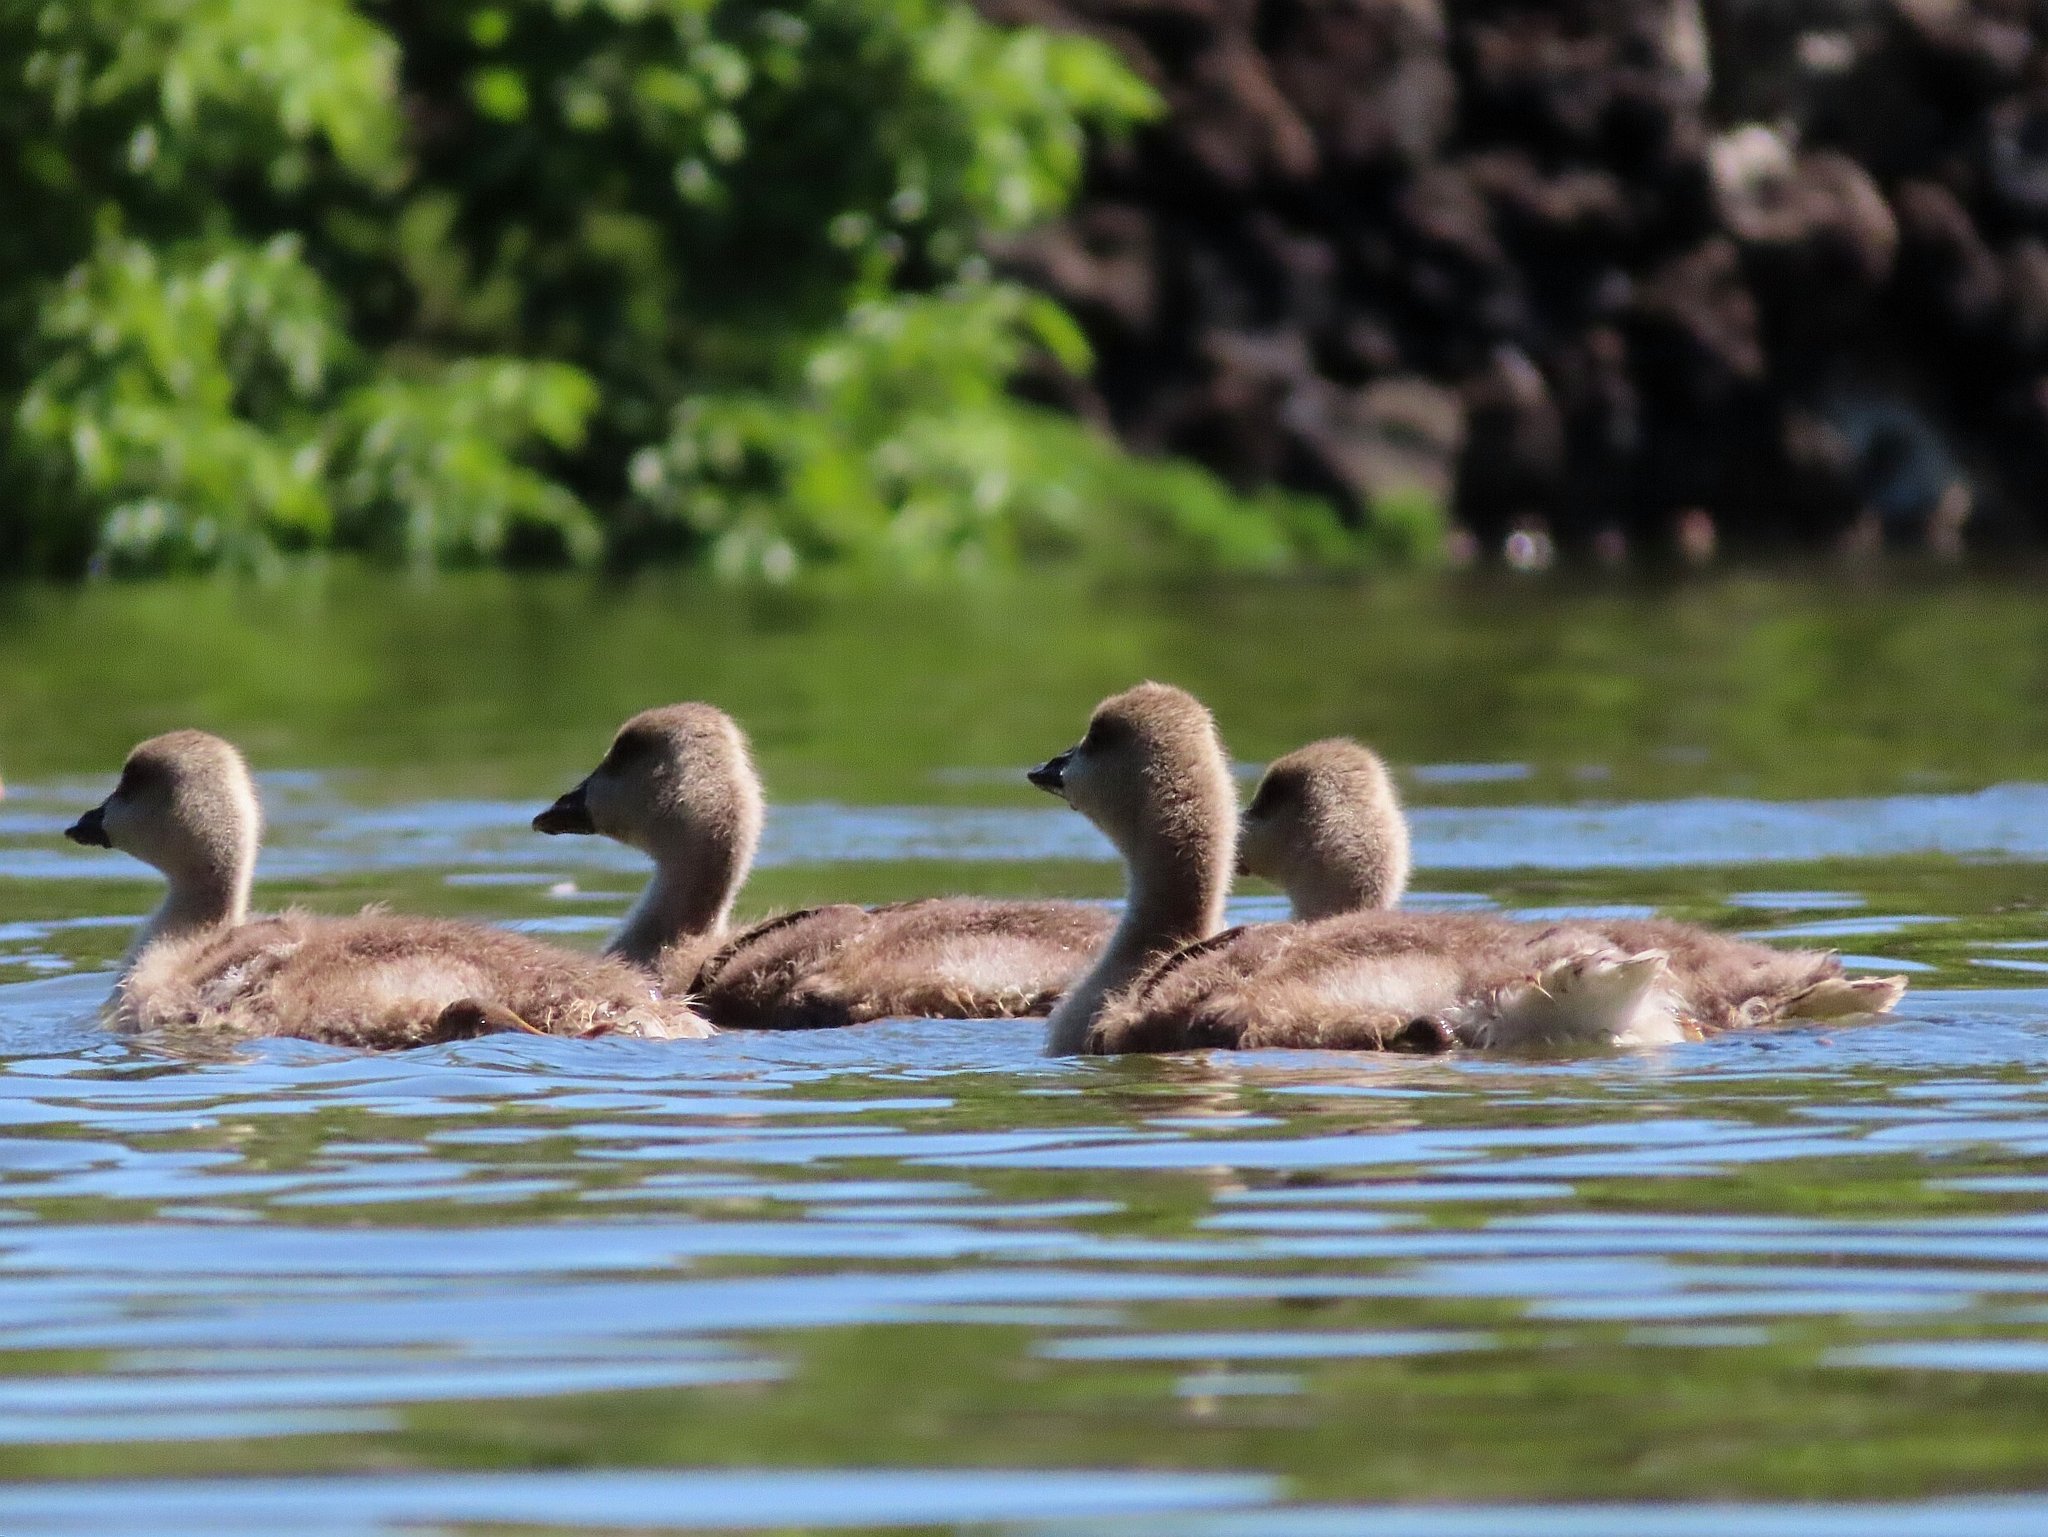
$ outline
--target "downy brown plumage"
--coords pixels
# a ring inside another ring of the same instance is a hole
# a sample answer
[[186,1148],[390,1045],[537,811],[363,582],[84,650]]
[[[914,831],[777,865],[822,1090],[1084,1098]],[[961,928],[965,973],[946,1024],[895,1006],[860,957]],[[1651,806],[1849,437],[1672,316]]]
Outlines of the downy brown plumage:
[[240,755],[229,743],[201,731],[178,731],[143,742],[130,753],[114,793],[66,831],[72,842],[127,852],[164,872],[169,891],[124,961],[112,1006],[116,1024],[133,1029],[289,1036],[363,1047],[406,1047],[500,1031],[580,1035],[614,1031],[670,1038],[709,1035],[711,1027],[684,1006],[661,1000],[645,978],[628,966],[480,925],[372,912],[331,919],[296,912],[250,920],[247,905],[262,823],[257,791]]
[[1114,922],[1104,909],[1085,903],[934,898],[869,909],[845,903],[788,913],[730,931],[730,913],[756,853],[763,819],[763,794],[745,735],[729,716],[707,703],[686,703],[646,711],[624,723],[597,769],[533,820],[541,833],[603,834],[649,855],[655,871],[608,952],[655,973],[670,996],[689,996],[720,1026],[783,1029],[830,1027],[890,1017],[991,1018],[1042,1014],[1091,961]]
[[[1239,870],[1272,880],[1287,892],[1297,918],[1308,919],[1393,905],[1405,885],[1409,848],[1405,820],[1379,757],[1359,743],[1338,739],[1315,743],[1274,761],[1263,777],[1243,820]],[[1687,1034],[1704,1035],[1789,1021],[1835,1020],[1888,1012],[1906,989],[1904,977],[1847,979],[1834,952],[1782,949],[1740,940],[1674,920],[1585,919],[1572,926],[1593,930],[1624,951],[1660,950],[1666,957],[1673,1010]]]
[[1541,930],[1488,919],[1367,913],[1219,932],[1237,829],[1236,802],[1225,753],[1208,710],[1180,689],[1149,682],[1102,702],[1080,744],[1031,772],[1031,779],[1088,816],[1123,854],[1129,873],[1128,910],[1099,962],[1049,1019],[1048,1049],[1056,1054],[1264,1047],[1443,1049],[1454,1043],[1515,1046],[1670,1039],[1673,1027],[1655,1004],[1664,961],[1659,953],[1628,954],[1586,929],[1564,926]]

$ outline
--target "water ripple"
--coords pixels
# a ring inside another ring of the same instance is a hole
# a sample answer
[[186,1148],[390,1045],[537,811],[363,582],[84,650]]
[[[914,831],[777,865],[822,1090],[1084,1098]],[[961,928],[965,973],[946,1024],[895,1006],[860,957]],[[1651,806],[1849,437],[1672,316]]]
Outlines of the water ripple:
[[[97,1021],[126,918],[36,914],[145,905],[116,862],[47,845],[61,797],[9,794],[0,882],[41,904],[1,923],[0,1072],[0,1521],[8,1533],[386,1532],[485,1524],[600,1530],[880,1527],[1137,1533],[2034,1532],[2048,1509],[2030,1497],[1935,1500],[1944,1491],[2048,1486],[2048,991],[1921,986],[1894,1022],[1553,1061],[1277,1053],[1117,1062],[1047,1060],[1037,1022],[891,1022],[821,1035],[729,1036],[698,1044],[501,1038],[381,1058],[285,1040],[183,1055],[111,1036]],[[1513,872],[1423,903],[1556,917],[1633,915],[1689,900],[1799,943],[1848,938],[1940,985],[2040,947],[2031,868],[1998,861],[2048,850],[2048,789],[2010,786],[1976,795],[1769,806],[1743,801],[1421,810],[1420,849],[1436,868]],[[640,861],[591,841],[536,847],[511,803],[351,807],[316,775],[277,785],[278,841],[265,878],[379,895],[384,874],[419,871],[415,892],[544,931],[593,931]],[[1103,855],[1079,819],[1059,811],[815,806],[786,807],[770,834],[772,870],[938,858],[1030,862]],[[1703,894],[1641,873],[1674,864],[1738,867]],[[1788,1490],[1898,1504],[1770,1504]],[[1963,852],[1899,867],[1811,860]],[[1233,911],[1252,922],[1280,916],[1277,898],[1251,895]],[[1755,1499],[1721,1507],[1673,1503],[1729,1490]]]

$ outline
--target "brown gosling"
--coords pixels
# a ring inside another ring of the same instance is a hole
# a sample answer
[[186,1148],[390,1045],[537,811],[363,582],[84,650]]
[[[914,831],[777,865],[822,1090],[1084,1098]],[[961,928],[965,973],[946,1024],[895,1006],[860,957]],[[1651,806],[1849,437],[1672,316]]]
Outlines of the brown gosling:
[[685,703],[645,711],[623,724],[596,770],[533,819],[535,830],[550,834],[603,834],[651,857],[655,870],[608,952],[656,974],[668,996],[688,996],[720,1026],[771,1029],[826,1028],[886,1018],[1006,1018],[1044,1014],[1090,963],[1115,921],[1107,909],[1083,903],[934,898],[869,909],[842,903],[787,913],[733,932],[729,916],[755,856],[764,815],[764,798],[747,739],[737,723],[709,703]]
[[1054,1054],[1267,1047],[1440,1050],[1457,1043],[1515,1047],[1656,1042],[1677,1038],[1660,996],[1665,960],[1656,950],[1630,955],[1585,928],[1520,926],[1488,918],[1370,913],[1219,932],[1238,825],[1226,754],[1208,710],[1180,689],[1149,682],[1101,703],[1080,743],[1031,772],[1030,779],[1090,817],[1124,856],[1130,877],[1127,911],[1095,969],[1053,1010],[1047,1048]]
[[[1405,819],[1378,755],[1354,741],[1332,740],[1312,744],[1273,762],[1264,775],[1243,822],[1239,872],[1271,879],[1287,892],[1296,918],[1308,919],[1393,905],[1406,882],[1408,839]],[[1692,924],[1663,919],[1627,920],[1587,919],[1573,925],[1597,931],[1623,950],[1665,952],[1677,1014],[1688,1035],[1702,1036],[1793,1021],[1835,1021],[1890,1012],[1908,985],[1902,976],[1849,980],[1835,952],[1782,949],[1735,939]]]
[[1377,753],[1349,739],[1330,739],[1307,745],[1272,762],[1262,776],[1240,822],[1237,873],[1263,876],[1282,868],[1290,873],[1285,885],[1295,919],[1305,921],[1349,912],[1396,908],[1407,887],[1411,868],[1409,828],[1391,777]]
[[115,1024],[133,1030],[293,1037],[358,1047],[401,1048],[504,1031],[579,1036],[617,1032],[667,1038],[709,1036],[711,1027],[686,1007],[661,1000],[644,976],[627,966],[481,925],[379,913],[329,919],[295,912],[250,919],[247,906],[263,820],[255,785],[238,751],[219,737],[188,729],[149,739],[130,752],[115,790],[65,833],[76,844],[121,850],[156,867],[168,878],[167,894],[125,959],[112,1004]]

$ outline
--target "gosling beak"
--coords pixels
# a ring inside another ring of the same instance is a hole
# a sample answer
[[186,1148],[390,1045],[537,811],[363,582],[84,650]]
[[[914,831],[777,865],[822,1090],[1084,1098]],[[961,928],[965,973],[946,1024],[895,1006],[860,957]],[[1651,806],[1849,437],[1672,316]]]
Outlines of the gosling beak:
[[112,847],[104,826],[104,806],[99,806],[87,811],[71,826],[65,830],[65,837],[80,845],[102,848]]
[[1029,770],[1026,777],[1034,786],[1063,797],[1065,772],[1072,756],[1070,749]]
[[596,834],[596,829],[588,807],[587,780],[562,795],[548,808],[537,814],[532,821],[533,830],[545,834]]

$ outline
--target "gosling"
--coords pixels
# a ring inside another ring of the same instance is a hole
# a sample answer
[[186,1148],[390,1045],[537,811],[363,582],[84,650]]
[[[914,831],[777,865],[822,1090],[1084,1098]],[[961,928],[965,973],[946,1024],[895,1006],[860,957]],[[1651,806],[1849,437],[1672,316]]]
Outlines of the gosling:
[[402,1048],[501,1032],[581,1036],[616,1032],[663,1038],[696,1038],[713,1033],[707,1022],[683,1005],[663,1001],[642,975],[622,963],[567,951],[525,936],[468,923],[367,912],[353,917],[323,918],[296,912],[250,919],[247,906],[263,820],[255,785],[239,752],[219,737],[187,729],[147,740],[130,752],[115,791],[66,830],[73,843],[128,852],[164,873],[169,888],[124,961],[111,1006],[115,1024],[133,1030],[293,1037],[355,1047]]
[[[1314,743],[1274,761],[1262,778],[1241,822],[1239,872],[1270,879],[1287,891],[1296,919],[1309,919],[1394,905],[1406,883],[1409,841],[1406,822],[1382,762],[1370,749],[1347,739]],[[1781,949],[1731,938],[1694,925],[1664,919],[1588,920],[1582,923],[1624,950],[1663,950],[1679,1016],[1688,1035],[1698,1037],[1795,1021],[1838,1021],[1888,1013],[1906,990],[1904,976],[1848,980],[1834,952]]]
[[1664,957],[1655,950],[1629,954],[1584,928],[1542,929],[1479,917],[1358,914],[1222,931],[1222,916],[1237,830],[1236,800],[1225,753],[1210,712],[1181,689],[1148,682],[1101,703],[1080,743],[1030,772],[1029,779],[1091,818],[1123,855],[1130,879],[1126,913],[1097,964],[1054,1011],[1048,1022],[1048,1049],[1054,1054],[1272,1047],[1441,1050],[1455,1044],[1502,1046],[1643,1043],[1676,1039],[1676,1027],[1663,1001]]
[[1114,924],[1105,908],[1073,902],[932,898],[870,909],[842,903],[792,912],[732,932],[730,914],[754,860],[764,816],[764,796],[745,733],[728,715],[707,703],[684,703],[642,712],[623,724],[597,768],[533,819],[534,829],[545,834],[602,834],[650,856],[655,871],[607,952],[653,973],[668,996],[688,996],[720,1026],[762,1029],[821,1029],[887,1018],[1007,1018],[1045,1014],[1092,961]]
[[1345,738],[1312,743],[1270,764],[1243,813],[1239,829],[1237,873],[1279,879],[1273,873],[1284,868],[1293,917],[1302,922],[1349,912],[1396,908],[1407,887],[1411,869],[1410,832],[1391,776],[1378,753]]

